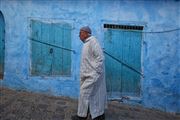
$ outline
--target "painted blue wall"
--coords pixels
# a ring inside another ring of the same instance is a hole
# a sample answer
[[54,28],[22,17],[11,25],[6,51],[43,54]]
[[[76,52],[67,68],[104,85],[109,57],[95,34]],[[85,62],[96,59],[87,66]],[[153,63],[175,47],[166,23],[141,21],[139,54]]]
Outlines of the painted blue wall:
[[[142,78],[141,83],[142,104],[147,107],[154,108],[169,112],[180,112],[180,44],[179,35],[180,31],[167,32],[163,33],[146,33],[146,31],[161,31],[170,30],[176,28],[180,28],[180,1],[175,0],[143,1],[124,0],[120,1],[116,0],[113,1],[109,0],[90,1],[76,0],[77,1],[64,0],[60,1],[56,0],[15,0],[0,0],[0,7],[5,19],[5,47],[6,45],[5,54],[5,66],[4,79],[0,81],[1,85],[4,86],[16,89],[25,90],[44,93],[54,95],[62,95],[77,98],[79,94],[79,71],[80,57],[82,44],[79,39],[79,28],[82,26],[87,25],[91,26],[93,33],[99,40],[103,47],[103,35],[104,31],[103,27],[103,23],[129,24],[138,25],[142,25],[145,27],[143,36],[142,51],[142,69],[144,74],[144,78]],[[76,54],[72,54],[72,77],[34,77],[30,75],[30,60],[31,62],[30,54],[31,54],[29,37],[30,33],[30,18],[45,19],[51,22],[54,20],[61,21],[65,21],[69,23],[73,26],[72,37],[72,47],[76,52]]]

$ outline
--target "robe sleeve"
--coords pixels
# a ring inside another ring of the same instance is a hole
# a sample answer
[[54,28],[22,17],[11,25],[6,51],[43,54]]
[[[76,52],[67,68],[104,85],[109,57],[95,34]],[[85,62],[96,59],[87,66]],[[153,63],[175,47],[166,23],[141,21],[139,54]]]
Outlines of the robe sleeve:
[[103,52],[99,44],[97,42],[96,44],[91,46],[94,47],[92,49],[92,53],[94,57],[94,68],[97,73],[98,74],[102,74],[103,70],[104,61],[104,57]]

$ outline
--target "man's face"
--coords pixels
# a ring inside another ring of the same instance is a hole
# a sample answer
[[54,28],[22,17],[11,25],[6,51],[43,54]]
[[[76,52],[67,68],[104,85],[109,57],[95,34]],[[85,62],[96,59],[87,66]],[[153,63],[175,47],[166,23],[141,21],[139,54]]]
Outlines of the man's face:
[[81,30],[79,34],[79,36],[81,40],[82,41],[83,41],[88,37],[88,33],[84,31]]

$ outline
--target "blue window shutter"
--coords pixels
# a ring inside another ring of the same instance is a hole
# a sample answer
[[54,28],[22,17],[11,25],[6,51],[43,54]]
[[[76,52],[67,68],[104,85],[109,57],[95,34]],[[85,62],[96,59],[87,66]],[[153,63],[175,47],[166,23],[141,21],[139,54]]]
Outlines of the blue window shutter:
[[[55,48],[54,47],[54,52],[55,56],[54,54],[53,65],[53,74],[58,75],[63,75],[63,68],[62,70],[63,66],[63,49]],[[63,34],[62,27],[64,27],[60,24],[53,24],[54,32],[54,44],[56,45],[63,46],[62,41],[63,43]]]
[[[40,56],[40,63],[37,58],[32,58],[32,62],[34,60],[32,67],[34,67],[35,71],[36,71],[34,75],[57,75],[70,76],[71,72],[71,52],[64,49],[62,48],[66,48],[70,49],[71,47],[71,26],[67,25],[69,24],[59,23],[46,23],[40,22],[39,26],[38,24],[37,26],[38,22],[32,25],[32,38],[36,38],[38,40],[32,42],[37,44],[31,44],[33,49],[33,45],[39,44],[37,45],[39,45],[36,51],[33,52],[31,53],[34,54],[34,52]],[[35,31],[39,31],[37,30],[41,31],[40,33],[40,37],[34,37]],[[36,57],[37,55],[32,55],[32,57]],[[37,53],[38,50],[39,53]],[[58,46],[60,47],[55,47]]]
[[[31,72],[33,75],[37,75],[41,72],[42,64],[41,48],[41,44],[37,43],[39,42],[31,41],[31,57],[32,55],[31,60]],[[31,34],[30,39],[34,40],[41,41],[41,22],[33,20],[31,22]]]
[[[71,63],[70,65],[71,61],[71,54],[69,54],[70,52],[66,50],[63,50],[63,74],[65,75],[69,75],[71,72]],[[70,32],[71,27],[67,24],[64,24],[63,27],[63,33],[64,39],[63,37],[63,42],[62,42],[64,47],[66,48],[70,48],[71,50],[71,30]]]
[[[64,49],[55,48],[54,52],[53,67],[53,73],[55,74],[59,73],[61,75],[70,76],[71,72],[71,52]],[[70,26],[67,24],[62,24],[62,23],[60,24],[58,23],[53,25],[54,27],[53,26],[54,32],[54,42],[53,44],[61,46],[61,47],[71,49],[71,26]]]
[[[41,54],[42,64],[41,71],[43,75],[52,75],[52,67],[53,53],[50,52],[51,48],[52,49],[54,48],[46,44],[41,44]],[[53,37],[53,30],[51,26],[51,24],[43,23],[42,22],[41,31],[42,31],[41,36],[42,40],[41,38],[42,43],[46,43],[51,44],[53,43],[52,35]]]

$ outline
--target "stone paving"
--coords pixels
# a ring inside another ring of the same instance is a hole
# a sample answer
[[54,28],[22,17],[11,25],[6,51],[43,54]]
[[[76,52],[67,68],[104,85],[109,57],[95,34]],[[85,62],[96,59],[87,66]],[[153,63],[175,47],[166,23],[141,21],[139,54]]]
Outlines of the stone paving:
[[[1,87],[0,88],[0,120],[71,120],[71,115],[75,115],[77,111],[77,100],[65,97],[57,97],[45,95],[43,94],[33,93],[22,91],[16,91]],[[105,113],[106,117],[106,120],[180,120],[180,115],[171,114],[155,110],[150,109],[146,109],[139,106],[131,106],[127,105],[117,102],[113,101],[115,102],[109,102],[108,104],[108,108]]]

